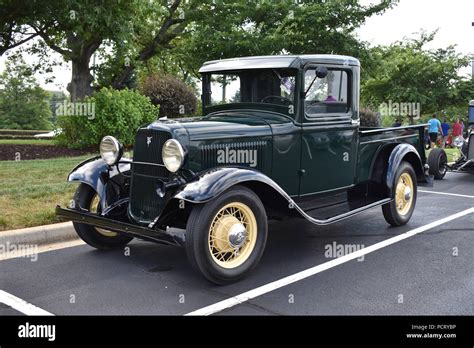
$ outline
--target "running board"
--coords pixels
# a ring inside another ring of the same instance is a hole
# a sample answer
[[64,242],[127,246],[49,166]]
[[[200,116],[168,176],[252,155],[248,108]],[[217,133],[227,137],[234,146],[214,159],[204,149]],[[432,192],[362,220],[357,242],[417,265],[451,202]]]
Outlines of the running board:
[[323,226],[328,225],[339,222],[346,219],[359,214],[372,208],[384,205],[391,202],[391,198],[385,198],[387,199],[380,200],[361,207],[347,212],[330,218],[325,220],[322,220],[314,218],[309,215],[293,201],[289,203],[296,209],[305,219],[314,224]]

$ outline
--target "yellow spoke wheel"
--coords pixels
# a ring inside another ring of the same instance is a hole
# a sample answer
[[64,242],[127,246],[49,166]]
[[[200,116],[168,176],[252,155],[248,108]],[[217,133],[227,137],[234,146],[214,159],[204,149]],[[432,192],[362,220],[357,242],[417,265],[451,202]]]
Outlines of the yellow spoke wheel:
[[240,202],[232,202],[221,208],[214,217],[210,225],[209,231],[208,242],[209,251],[215,263],[224,268],[229,269],[235,268],[243,264],[247,260],[254,250],[257,238],[257,222],[254,214],[248,206]]
[[[100,204],[100,200],[98,195],[96,193],[92,200],[90,205],[89,210],[92,213],[98,213],[98,208]],[[117,233],[104,229],[96,227],[95,226],[95,230],[99,233],[107,237],[116,237],[117,235]]]
[[413,198],[414,186],[413,181],[411,177],[408,173],[403,173],[399,178],[396,188],[396,192],[395,197],[396,207],[400,215],[406,215],[410,210],[412,206],[413,202]]
[[382,206],[382,209],[385,220],[392,226],[401,226],[407,224],[413,213],[416,204],[417,196],[417,177],[414,169],[412,165],[406,161],[402,161],[399,165],[394,176],[395,176],[391,188],[391,196],[392,200],[388,203]]
[[203,204],[195,204],[192,208],[187,222],[185,246],[188,259],[193,266],[200,271],[202,275],[214,284],[227,284],[237,281],[253,270],[261,259],[264,251],[268,233],[267,217],[265,207],[254,191],[244,186],[236,185]]
[[[79,237],[89,245],[97,249],[106,250],[122,248],[134,238],[127,235],[96,227],[92,224],[86,224],[78,222],[73,222],[73,226]],[[74,209],[81,211],[87,210],[93,214],[100,214],[100,200],[96,191],[87,184],[81,183],[78,187],[74,196]]]

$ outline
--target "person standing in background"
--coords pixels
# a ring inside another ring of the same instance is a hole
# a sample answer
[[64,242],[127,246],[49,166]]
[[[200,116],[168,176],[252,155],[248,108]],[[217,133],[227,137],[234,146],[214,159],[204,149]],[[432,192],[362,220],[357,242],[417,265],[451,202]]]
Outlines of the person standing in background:
[[458,117],[452,127],[452,135],[453,139],[459,136],[462,136],[463,132],[463,127],[461,122],[459,118]]
[[439,132],[440,133],[442,134],[441,123],[437,118],[435,113],[432,117],[433,118],[428,121],[428,129],[430,141],[430,147],[433,148],[436,143],[438,136]]
[[446,145],[447,139],[448,141],[449,131],[450,127],[446,119],[443,119],[443,121],[441,125],[442,133],[442,146],[440,146],[444,149]]

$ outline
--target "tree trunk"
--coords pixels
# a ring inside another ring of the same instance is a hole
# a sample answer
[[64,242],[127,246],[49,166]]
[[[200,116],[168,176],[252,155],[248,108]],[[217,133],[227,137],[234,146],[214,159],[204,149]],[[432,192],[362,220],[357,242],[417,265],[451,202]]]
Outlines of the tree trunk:
[[72,59],[72,78],[70,83],[68,84],[67,89],[71,96],[71,101],[81,100],[88,96],[92,94],[93,90],[91,85],[93,81],[93,77],[90,73],[90,69],[89,67],[91,55],[84,53],[77,58],[79,59]]

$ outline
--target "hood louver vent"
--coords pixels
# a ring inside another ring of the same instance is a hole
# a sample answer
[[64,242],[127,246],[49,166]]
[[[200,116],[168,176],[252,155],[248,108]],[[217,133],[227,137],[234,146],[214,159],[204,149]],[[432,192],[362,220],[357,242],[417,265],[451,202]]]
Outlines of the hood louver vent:
[[232,166],[247,167],[264,172],[265,170],[265,149],[267,145],[267,141],[257,141],[238,142],[215,144],[201,145],[201,156],[202,170],[215,167]]

